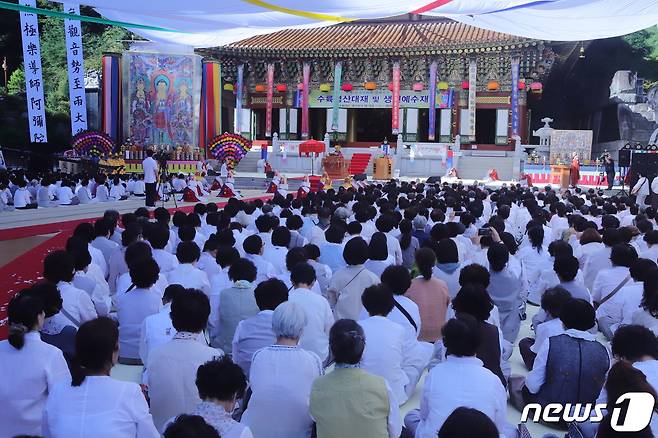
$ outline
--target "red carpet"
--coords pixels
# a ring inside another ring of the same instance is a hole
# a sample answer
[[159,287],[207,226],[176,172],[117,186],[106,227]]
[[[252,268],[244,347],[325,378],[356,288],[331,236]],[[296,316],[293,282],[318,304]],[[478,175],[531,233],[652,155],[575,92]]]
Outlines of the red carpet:
[[352,175],[363,173],[366,173],[367,168],[369,164],[371,158],[371,154],[361,153],[354,153],[351,158],[350,163],[348,170],[349,174]]
[[[54,250],[64,249],[66,241],[71,235],[74,229],[79,223],[92,222],[97,218],[87,218],[78,220],[10,229],[0,231],[0,240],[8,240],[57,232],[56,235],[11,261],[0,269],[0,339],[5,339],[7,334],[7,320],[6,307],[12,296],[21,290],[28,287],[41,278],[43,258],[50,252]],[[187,212],[193,211],[193,205],[168,209],[172,212],[176,210]],[[270,196],[244,198],[245,202],[258,199],[268,200]],[[217,206],[221,208],[226,205],[226,202],[218,202]]]

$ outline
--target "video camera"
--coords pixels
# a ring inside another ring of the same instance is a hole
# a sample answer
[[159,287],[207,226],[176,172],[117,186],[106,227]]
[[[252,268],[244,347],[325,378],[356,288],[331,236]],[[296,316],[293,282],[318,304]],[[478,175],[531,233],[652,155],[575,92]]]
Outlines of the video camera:
[[171,158],[170,152],[166,151],[158,151],[154,153],[153,157],[159,164],[161,169],[162,169],[166,168],[168,160],[172,159]]

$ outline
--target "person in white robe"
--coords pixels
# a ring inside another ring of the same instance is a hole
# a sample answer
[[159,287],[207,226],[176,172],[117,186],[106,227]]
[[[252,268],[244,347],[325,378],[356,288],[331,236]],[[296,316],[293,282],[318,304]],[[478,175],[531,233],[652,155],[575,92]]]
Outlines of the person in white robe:
[[117,362],[118,356],[118,330],[116,322],[106,317],[101,317],[81,325],[76,337],[77,357],[81,367],[80,371],[74,375],[72,381],[62,382],[50,393],[43,413],[43,436],[47,438],[66,438],[80,436],[93,436],[97,438],[156,438],[160,436],[154,425],[146,400],[140,387],[136,383],[117,380],[110,377],[110,371]]
[[44,325],[45,313],[44,303],[39,296],[27,290],[11,299],[8,308],[8,322],[9,326],[8,339],[0,342],[0,406],[0,436],[9,437],[20,435],[42,435],[42,414],[46,399],[60,381],[68,384],[71,378],[67,364],[61,350],[41,340],[39,332]]
[[242,418],[242,422],[249,426],[256,438],[264,438],[311,437],[313,421],[309,413],[309,403],[312,384],[316,378],[324,374],[321,360],[315,353],[300,348],[299,340],[307,323],[307,317],[304,310],[299,304],[292,302],[284,302],[275,309],[272,316],[272,329],[276,336],[276,343],[259,350],[254,354],[249,378],[252,394],[249,405]]

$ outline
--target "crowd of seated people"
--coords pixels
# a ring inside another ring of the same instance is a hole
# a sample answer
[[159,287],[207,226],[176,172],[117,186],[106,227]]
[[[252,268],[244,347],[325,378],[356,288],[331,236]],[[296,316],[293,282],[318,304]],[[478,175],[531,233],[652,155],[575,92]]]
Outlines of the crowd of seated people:
[[[43,279],[16,294],[8,306],[9,339],[0,342],[0,436],[184,437],[274,438],[301,437],[441,437],[527,437],[526,427],[509,422],[508,402],[520,411],[530,402],[542,405],[606,402],[628,391],[655,393],[658,382],[658,285],[656,212],[650,207],[640,209],[630,197],[605,197],[594,190],[506,187],[494,191],[474,186],[391,182],[381,185],[306,193],[303,199],[277,194],[270,201],[230,199],[222,210],[213,203],[197,203],[191,213],[141,209],[121,215],[112,209],[92,223],[79,223],[63,247],[43,259]],[[554,425],[573,436],[614,437],[610,410],[600,424],[589,420]],[[29,200],[49,199],[63,187],[50,177],[38,188],[27,180],[11,181],[20,197],[28,181],[38,195]],[[115,365],[140,366],[140,382],[123,382],[110,376]],[[509,357],[518,350],[528,375],[512,373]],[[400,409],[417,392],[421,405],[403,416]],[[638,436],[658,434],[658,416],[654,418]],[[526,319],[534,334],[518,336]],[[108,197],[128,194],[128,179],[125,192],[108,188]]]
[[[19,210],[84,204],[105,203],[125,200],[130,198],[137,199],[145,197],[144,174],[118,174],[110,175],[100,172],[93,174],[84,173],[72,174],[60,172],[35,173],[18,170],[13,172],[0,174],[0,211],[15,209]],[[179,193],[179,200],[197,202],[205,200],[210,195],[211,186],[202,173],[201,177],[181,174],[167,174],[157,186],[159,198],[164,200]],[[237,196],[237,191],[232,190],[226,197]]]

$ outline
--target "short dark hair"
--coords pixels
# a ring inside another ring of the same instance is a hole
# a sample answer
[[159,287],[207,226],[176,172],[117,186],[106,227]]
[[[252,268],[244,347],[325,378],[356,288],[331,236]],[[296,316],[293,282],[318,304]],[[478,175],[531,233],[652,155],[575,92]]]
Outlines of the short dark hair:
[[460,357],[469,356],[474,356],[481,343],[481,337],[478,323],[474,316],[466,313],[460,313],[454,318],[448,321],[441,330],[443,338],[443,342],[446,348],[447,354]]
[[483,266],[479,264],[473,263],[462,268],[459,275],[459,283],[462,287],[468,284],[476,284],[480,285],[485,289],[489,286],[490,282],[490,274],[488,270]]
[[220,246],[217,251],[217,254],[215,259],[217,263],[221,268],[225,268],[231,265],[240,258],[239,252],[236,248],[228,246]]
[[466,313],[471,315],[480,321],[484,322],[489,318],[494,305],[492,300],[483,285],[476,283],[468,283],[463,285],[455,297],[452,302],[452,306],[456,314]]
[[76,271],[81,271],[88,267],[91,263],[92,259],[88,249],[85,244],[85,247],[75,249],[68,252],[73,256],[74,262],[74,267]]
[[303,248],[299,247],[294,247],[296,248],[292,248],[287,252],[285,261],[286,263],[286,268],[288,271],[292,271],[292,269],[295,265],[299,263],[303,263],[307,262],[308,258],[306,252]]
[[44,305],[45,316],[48,318],[60,312],[63,302],[60,292],[55,284],[48,282],[42,282],[34,285],[29,289],[30,293],[39,298],[43,301]]
[[308,244],[303,247],[306,254],[309,259],[311,259],[315,260],[320,257],[320,251],[318,246],[314,244]]
[[183,264],[188,263],[193,263],[199,260],[201,252],[198,246],[195,242],[189,242],[183,241],[178,244],[176,251],[176,256],[179,262]]
[[139,241],[134,243],[127,247],[124,254],[124,258],[129,269],[136,261],[146,258],[152,258],[152,252],[151,248],[147,242]]
[[457,263],[459,260],[458,253],[458,249],[456,244],[454,240],[448,238],[444,238],[439,241],[436,248],[437,263]]
[[218,431],[212,426],[205,421],[202,416],[182,414],[177,416],[173,422],[169,424],[163,435],[164,438],[187,438],[191,437],[200,438],[220,438]]
[[126,226],[124,230],[121,234],[121,238],[122,246],[126,247],[135,242],[141,237],[143,231],[142,226],[136,223],[131,223]]
[[404,295],[411,285],[411,276],[408,269],[400,265],[390,265],[381,273],[381,282],[389,288],[394,295]]
[[252,261],[244,258],[240,258],[233,263],[231,265],[228,272],[229,279],[233,281],[245,280],[250,282],[254,282],[257,277],[257,269]]
[[263,246],[263,242],[260,236],[253,234],[255,235],[248,236],[243,242],[243,247],[244,251],[248,254],[256,255],[259,254]]
[[51,282],[56,284],[62,281],[67,282],[71,282],[74,276],[74,261],[73,256],[65,251],[53,251],[44,258],[43,277]]
[[363,264],[367,261],[368,257],[368,245],[363,238],[359,237],[352,237],[346,244],[343,251],[343,257],[345,261],[348,265],[359,265]]
[[184,225],[178,228],[178,235],[179,239],[183,242],[190,242],[194,240],[196,236],[196,229],[192,226],[188,225]]
[[638,256],[637,252],[633,246],[629,244],[618,244],[613,246],[611,252],[610,259],[613,265],[618,266],[629,267],[637,260]]
[[77,331],[75,344],[76,358],[79,367],[72,372],[71,386],[80,386],[85,379],[88,372],[97,372],[111,366],[113,354],[118,349],[118,338],[119,336],[117,323],[113,320],[107,317],[101,317],[84,322]]
[[157,282],[160,270],[159,266],[155,260],[151,258],[146,258],[135,262],[131,267],[129,273],[132,283],[139,288],[149,288]]
[[207,325],[210,312],[210,305],[208,297],[202,292],[196,289],[186,289],[185,293],[175,296],[172,302],[170,315],[173,327],[179,332],[183,331],[185,332],[198,333],[204,330]]
[[73,235],[81,238],[89,243],[94,239],[95,235],[94,226],[90,223],[86,222],[77,225],[74,230]]
[[579,262],[577,258],[572,255],[562,255],[557,257],[556,256],[553,266],[555,272],[560,280],[570,282],[568,281],[572,281],[576,278],[579,268]]
[[272,245],[277,246],[283,247],[287,248],[290,244],[291,238],[291,234],[289,230],[284,226],[278,226],[273,230],[272,235]]
[[267,232],[271,231],[272,227],[272,221],[270,216],[265,214],[264,214],[256,218],[255,222],[256,228],[257,228],[259,232]]
[[292,215],[286,219],[286,227],[291,230],[297,230],[303,227],[304,223],[303,224],[303,219],[298,215]]
[[260,310],[273,310],[280,304],[288,300],[288,288],[283,281],[276,278],[272,278],[262,282],[255,288],[254,292],[256,303]]
[[636,281],[640,282],[644,282],[647,275],[650,271],[657,268],[657,265],[655,261],[643,258],[638,258],[630,267],[629,271],[632,278]]
[[487,415],[476,409],[461,406],[454,410],[447,418],[441,427],[438,433],[438,438],[461,438],[465,436],[483,438],[499,438],[499,432],[495,424]]
[[148,235],[148,240],[151,245],[154,249],[164,249],[169,241],[170,233],[169,228],[163,225],[156,224],[149,228]]
[[487,258],[489,262],[491,270],[498,272],[502,271],[508,262],[510,254],[508,249],[506,245],[502,243],[493,243],[489,248],[487,252]]
[[395,300],[392,292],[386,285],[381,284],[375,285],[366,288],[362,294],[361,299],[363,305],[367,312],[372,316],[387,316],[393,309],[395,305]]
[[381,232],[375,232],[371,237],[370,241],[368,245],[368,258],[371,260],[385,261],[388,257],[388,251],[386,235]]
[[555,318],[559,318],[561,313],[562,308],[567,301],[571,298],[571,294],[567,290],[560,286],[555,286],[557,287],[550,288],[545,291],[541,298],[541,308],[550,315]]
[[347,230],[348,234],[353,235],[357,235],[361,233],[362,231],[362,227],[361,223],[355,220],[347,224]]
[[590,303],[582,299],[572,298],[564,302],[559,317],[566,329],[574,329],[583,331],[587,331],[595,325],[596,318],[594,309]]
[[104,237],[108,235],[113,233],[115,224],[111,219],[107,218],[103,218],[95,221],[94,226],[95,237]]
[[233,399],[242,397],[247,386],[247,380],[243,370],[236,364],[231,359],[228,355],[223,355],[222,357],[205,363],[198,368],[195,382],[198,390],[199,396],[202,400],[215,399],[222,401],[228,401]]
[[359,363],[362,357],[366,341],[364,332],[362,328],[356,321],[349,319],[340,319],[334,323],[329,334],[329,344],[336,363],[353,364]]
[[334,243],[342,243],[345,235],[345,229],[340,226],[336,225],[330,225],[328,229],[324,232],[327,242]]
[[303,284],[310,285],[314,283],[316,279],[316,275],[315,270],[311,265],[306,262],[298,263],[290,270],[291,281],[294,285]]
[[169,284],[165,289],[163,296],[163,301],[166,303],[171,302],[177,296],[186,292],[185,287],[179,284]]
[[643,356],[649,356],[658,359],[658,342],[653,332],[649,329],[643,326],[637,325],[621,325],[614,334],[611,345],[612,354],[617,357],[627,360],[630,362],[635,362],[643,358]]

